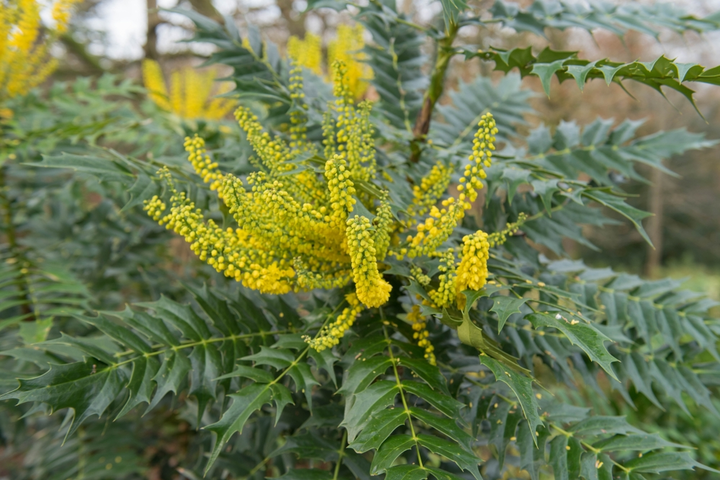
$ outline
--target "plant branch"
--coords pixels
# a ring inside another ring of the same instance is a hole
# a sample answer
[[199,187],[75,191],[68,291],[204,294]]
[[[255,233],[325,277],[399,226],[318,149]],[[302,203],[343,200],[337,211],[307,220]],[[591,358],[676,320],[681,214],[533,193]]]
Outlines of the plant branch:
[[452,46],[458,31],[459,27],[456,23],[450,23],[444,37],[438,41],[436,58],[431,75],[430,85],[424,95],[422,107],[416,120],[413,130],[413,139],[411,143],[411,154],[410,161],[414,163],[419,161],[421,153],[421,143],[425,143],[425,139],[430,127],[431,119],[434,107],[444,91],[445,76],[451,60],[455,53]]

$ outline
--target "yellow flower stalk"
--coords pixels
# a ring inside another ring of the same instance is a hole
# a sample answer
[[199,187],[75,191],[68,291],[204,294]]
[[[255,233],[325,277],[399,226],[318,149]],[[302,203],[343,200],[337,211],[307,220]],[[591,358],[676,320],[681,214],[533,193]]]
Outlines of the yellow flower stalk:
[[[189,119],[202,119],[217,120],[226,116],[234,106],[234,101],[224,98],[211,98],[216,74],[215,71],[199,72],[191,68],[185,68],[171,73],[169,93],[160,65],[156,61],[145,59],[142,65],[143,81],[148,93],[148,97],[161,108],[172,112],[181,117]],[[224,93],[222,90],[216,93]]]
[[[327,65],[332,66],[337,60],[345,64],[346,74],[345,83],[351,98],[356,99],[362,98],[368,87],[368,82],[372,77],[372,70],[369,66],[362,62],[365,58],[365,54],[361,51],[365,45],[363,28],[360,24],[353,26],[343,24],[337,28],[337,38],[328,44]],[[288,38],[287,49],[288,57],[297,65],[308,69],[317,75],[322,75],[322,41],[319,36],[309,33],[302,40],[295,36]],[[334,76],[334,70],[330,68],[331,81],[335,84],[339,83]]]
[[288,39],[287,50],[288,57],[298,65],[306,68],[318,75],[322,75],[322,42],[320,37],[311,33],[306,33],[305,38],[301,40],[297,36],[292,36]]
[[315,351],[321,351],[334,346],[338,344],[343,336],[352,326],[356,318],[362,312],[363,308],[355,293],[351,293],[346,296],[346,300],[348,304],[334,322],[324,328],[316,338],[311,340],[309,336],[303,337]]
[[456,297],[456,284],[457,276],[455,262],[454,249],[451,248],[446,251],[435,255],[440,257],[441,263],[439,269],[441,273],[439,276],[439,284],[438,288],[429,292],[429,294],[435,306],[442,307],[447,307],[451,306]]
[[44,26],[40,16],[41,4],[36,0],[10,0],[0,4],[0,102],[5,99],[25,94],[30,90],[44,81],[57,66],[57,61],[49,54],[49,47],[58,36],[66,31],[72,8],[80,0],[58,0],[52,3],[52,18],[55,26]]
[[407,313],[406,318],[411,324],[414,331],[413,335],[413,339],[417,340],[419,346],[425,349],[424,358],[432,365],[436,365],[436,358],[434,352],[434,348],[429,339],[429,333],[427,329],[427,318],[422,315],[418,305],[413,305],[411,311]]
[[451,177],[453,170],[449,166],[445,166],[442,162],[437,162],[432,168],[430,172],[422,179],[420,185],[413,185],[413,203],[409,205],[407,211],[412,220],[427,214],[431,207],[436,205],[447,190],[450,183]]
[[[368,65],[362,62],[365,58],[365,54],[361,51],[365,45],[363,35],[364,33],[362,25],[351,26],[342,24],[337,28],[337,38],[328,45],[328,63],[331,64],[337,61],[343,62],[347,68],[347,83],[349,91],[353,98],[357,99],[362,98],[368,87],[368,82],[372,77],[372,70]],[[331,78],[335,83],[335,77]]]

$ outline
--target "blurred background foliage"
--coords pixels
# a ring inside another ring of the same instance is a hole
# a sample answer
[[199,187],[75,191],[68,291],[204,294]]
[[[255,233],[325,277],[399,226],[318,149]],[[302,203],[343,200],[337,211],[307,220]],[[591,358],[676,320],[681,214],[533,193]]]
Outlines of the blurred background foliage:
[[[0,276],[9,279],[15,266],[5,263],[11,249],[19,250],[25,272],[47,288],[26,292],[39,307],[32,313],[56,318],[46,327],[72,334],[86,328],[65,318],[75,309],[119,310],[127,303],[157,300],[164,294],[180,302],[187,293],[181,282],[199,285],[204,281],[225,282],[194,258],[186,245],[143,215],[126,215],[133,205],[133,189],[153,188],[140,180],[129,190],[95,181],[94,174],[119,175],[118,171],[96,172],[89,163],[85,172],[30,168],[24,164],[41,160],[39,155],[86,150],[77,145],[94,145],[100,153],[127,161],[130,156],[147,161],[147,175],[154,173],[154,165],[182,156],[184,135],[198,130],[212,149],[236,160],[226,171],[247,171],[248,148],[226,119],[208,123],[199,115],[182,116],[187,107],[169,107],[149,100],[142,86],[142,61],[158,62],[169,90],[176,81],[192,82],[182,69],[196,66],[213,50],[175,41],[192,35],[192,24],[180,16],[159,11],[158,7],[182,6],[219,20],[228,13],[243,31],[254,30],[284,50],[290,37],[319,36],[324,59],[338,28],[349,22],[349,15],[326,8],[305,13],[305,0],[287,0],[146,2],[146,15],[133,21],[146,25],[140,54],[113,54],[112,39],[97,26],[107,0],[91,0],[80,3],[69,29],[61,35],[57,53],[60,68],[34,94],[13,100],[26,115],[17,118],[0,111],[5,163],[2,167],[3,234],[0,249]],[[655,248],[650,248],[629,223],[585,227],[584,233],[597,250],[565,238],[565,249],[594,267],[607,267],[652,278],[692,278],[685,286],[720,301],[720,166],[717,148],[690,150],[665,163],[671,174],[640,166],[639,170],[651,183],[629,178],[618,179],[624,191],[638,195],[628,202],[655,215],[644,222]],[[63,442],[56,417],[36,417],[21,426],[22,409],[0,402],[0,479],[139,478],[196,478],[177,465],[202,464],[210,445],[210,434],[194,432],[197,420],[191,407],[178,414],[169,405],[143,423],[127,420],[84,426],[59,449],[49,448]],[[667,100],[642,85],[628,85],[628,92],[600,81],[590,82],[581,93],[574,84],[553,85],[553,95],[548,99],[536,77],[522,80],[535,93],[529,102],[537,113],[527,116],[519,131],[525,135],[544,121],[552,129],[569,120],[586,126],[598,117],[643,121],[637,135],[685,127],[712,139],[720,139],[720,90],[698,87],[697,100],[704,119],[680,95],[670,91]],[[680,35],[660,28],[656,37],[630,31],[622,39],[602,32],[594,34],[572,28],[543,37],[530,33],[515,33],[497,26],[464,28],[460,33],[465,43],[509,49],[524,45],[582,52],[582,58],[613,58],[621,61],[650,60],[663,53],[672,58],[682,53],[682,61],[713,65],[720,64],[717,33]],[[672,441],[692,441],[700,460],[714,467],[720,460],[719,420],[705,410],[694,409],[692,418],[678,409],[662,411],[634,391],[635,411],[621,401],[605,403],[591,389],[577,392],[570,403],[595,407],[598,414],[626,415],[646,426],[654,425]],[[240,478],[264,470],[263,460],[274,448],[278,429],[257,423],[239,440],[256,442],[255,458],[220,457],[219,466]],[[489,63],[456,59],[451,66],[448,89],[457,89],[481,75],[498,80]],[[439,1],[399,0],[399,8],[419,24],[443,22]],[[720,8],[713,2],[685,2],[683,8],[700,18]],[[0,360],[0,388],[4,391],[15,382]],[[113,441],[118,454],[111,459],[97,453],[107,441]],[[0,337],[2,351],[20,345],[11,337]],[[29,312],[19,311],[0,320],[16,322]],[[47,337],[48,332],[20,331],[27,338]],[[280,471],[281,459],[265,472],[271,477]],[[712,473],[690,472],[688,478],[712,478]],[[469,2],[490,9],[492,0]],[[549,258],[557,258],[549,248],[538,246]],[[230,73],[219,68],[212,73],[219,78]],[[619,395],[603,384],[610,400]],[[375,100],[378,94],[371,89],[365,96]],[[31,363],[33,358],[19,356],[15,360]],[[185,102],[206,102],[207,96]]]

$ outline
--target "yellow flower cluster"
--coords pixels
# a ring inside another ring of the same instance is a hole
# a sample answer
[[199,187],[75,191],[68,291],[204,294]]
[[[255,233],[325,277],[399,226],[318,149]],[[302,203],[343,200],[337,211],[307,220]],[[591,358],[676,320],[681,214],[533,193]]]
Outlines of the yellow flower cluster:
[[[143,82],[148,91],[149,98],[161,108],[170,111],[183,118],[192,119],[200,118],[214,120],[224,118],[234,105],[234,101],[224,98],[211,98],[216,74],[213,70],[202,73],[190,68],[185,68],[171,73],[170,82],[170,91],[168,95],[168,89],[159,64],[155,61],[147,59],[142,63]],[[220,94],[230,90],[226,87]]]
[[482,231],[478,231],[471,235],[468,235],[463,238],[463,247],[461,261],[457,269],[457,275],[456,288],[457,296],[460,297],[463,290],[479,290],[485,285],[488,274],[487,263],[489,256],[489,248],[488,235]]
[[[491,113],[485,113],[478,124],[478,130],[474,138],[473,149],[458,188],[459,194],[457,198],[451,196],[441,202],[442,209],[432,205],[429,214],[429,218],[418,225],[416,235],[407,235],[409,246],[406,251],[400,250],[401,255],[407,254],[411,258],[423,255],[432,255],[448,238],[464,217],[465,211],[471,208],[471,204],[477,197],[477,190],[483,188],[481,180],[487,177],[484,167],[490,167],[492,154],[495,149],[494,143],[497,132],[496,123]],[[431,171],[427,178],[433,176],[438,177],[442,171]],[[423,184],[420,184],[420,193]]]
[[346,332],[352,327],[356,318],[362,312],[363,307],[355,294],[351,293],[346,296],[346,300],[348,304],[334,322],[323,328],[316,338],[312,339],[307,335],[302,338],[313,348],[318,352],[337,345]]
[[421,314],[419,305],[413,305],[411,311],[407,313],[406,318],[411,324],[414,331],[413,338],[418,341],[418,346],[419,346],[425,349],[424,358],[432,365],[436,365],[436,358],[434,352],[434,348],[429,339],[429,333],[427,329],[427,319]]
[[304,39],[302,40],[295,36],[291,36],[288,40],[287,47],[287,56],[297,64],[310,70],[317,75],[322,75],[322,41],[320,37],[311,33],[306,33]]
[[40,84],[57,67],[57,61],[51,57],[49,50],[52,43],[58,36],[66,31],[72,7],[80,0],[58,0],[53,3],[51,15],[54,23],[54,29],[43,25],[40,14],[42,6],[37,0],[4,0],[0,5],[0,100],[26,94],[31,89]]
[[[384,260],[389,253],[397,258],[425,256],[441,258],[437,283],[423,273],[421,266],[412,266],[411,273],[421,285],[430,287],[428,304],[447,308],[460,299],[462,290],[482,288],[487,277],[487,263],[489,243],[501,243],[506,232],[490,237],[482,231],[464,237],[459,264],[456,257],[461,249],[441,249],[477,195],[494,149],[495,122],[490,114],[483,115],[458,196],[443,197],[450,181],[451,168],[438,162],[415,188],[408,220],[396,221],[388,194],[378,187],[373,127],[370,121],[371,106],[367,101],[356,105],[348,81],[348,68],[340,61],[333,63],[335,101],[330,103],[322,121],[323,151],[308,141],[302,75],[296,64],[290,72],[290,130],[282,136],[265,131],[249,108],[239,107],[234,114],[255,154],[251,160],[258,169],[243,179],[221,172],[206,151],[204,141],[197,136],[185,140],[188,159],[197,173],[217,194],[238,226],[221,229],[213,220],[206,218],[189,198],[175,189],[168,169],[159,172],[168,182],[171,195],[168,206],[158,196],[145,203],[147,212],[157,221],[183,236],[195,254],[223,274],[263,293],[279,294],[295,291],[341,287],[353,282],[355,292],[347,297],[348,307],[310,344],[318,350],[335,346],[363,308],[379,307],[388,301],[393,287],[383,278]],[[430,363],[435,361],[425,322],[416,309],[408,316]],[[402,243],[400,239],[416,225],[416,234]],[[512,223],[507,232],[518,228]]]
[[[337,38],[329,43],[328,47],[327,64],[331,67],[337,60],[346,65],[347,73],[346,83],[350,96],[354,99],[361,99],[368,89],[368,82],[372,77],[372,70],[367,64],[363,63],[366,57],[362,50],[365,46],[363,29],[361,25],[352,26],[343,24],[337,28]],[[294,36],[289,37],[287,47],[288,57],[295,63],[310,70],[317,75],[322,75],[322,41],[319,36],[309,33],[302,40]],[[335,79],[333,69],[329,68],[331,75],[331,81],[336,84],[340,83]]]
[[371,231],[372,227],[369,218],[356,216],[347,221],[347,244],[352,264],[352,268],[358,299],[369,307],[378,307],[387,302],[392,287],[383,279],[378,270],[376,244],[373,240]]
[[[375,180],[376,171],[368,104],[355,106],[344,83],[344,66],[338,61],[335,67],[340,84],[334,90],[339,94],[324,130],[328,156],[323,173],[318,176],[307,162],[302,170],[294,160],[303,153],[297,138],[288,142],[263,130],[254,114],[244,107],[238,108],[235,115],[257,157],[255,161],[259,171],[250,174],[245,182],[230,174],[222,176],[205,152],[204,144],[200,138],[185,139],[190,161],[204,181],[219,189],[219,195],[240,228],[222,230],[211,220],[207,219],[183,193],[172,192],[169,214],[163,215],[165,205],[157,198],[147,202],[146,209],[154,218],[185,237],[197,255],[217,270],[249,287],[265,293],[285,293],[289,291],[343,286],[354,279],[358,302],[370,308],[387,302],[392,287],[382,279],[378,266],[387,254],[393,222],[389,201],[386,195],[379,199],[355,190],[355,182]],[[362,202],[364,209],[374,214],[374,221],[357,215],[350,218],[356,202]],[[298,115],[298,129],[304,128],[305,115]]]

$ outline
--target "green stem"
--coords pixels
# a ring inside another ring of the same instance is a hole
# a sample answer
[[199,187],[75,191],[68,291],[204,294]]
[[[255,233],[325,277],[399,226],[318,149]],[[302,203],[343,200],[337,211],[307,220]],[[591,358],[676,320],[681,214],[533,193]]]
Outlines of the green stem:
[[413,424],[411,412],[410,412],[407,401],[404,394],[404,391],[397,368],[398,359],[394,356],[392,349],[391,340],[388,334],[385,326],[383,326],[383,332],[388,344],[388,350],[391,361],[396,382],[399,391],[405,414],[406,414],[413,441],[414,441],[419,464],[420,468],[424,468],[418,438]]
[[333,480],[337,480],[338,478],[340,467],[342,463],[345,453],[347,438],[347,430],[345,430],[342,437],[341,446],[338,452],[339,457],[336,463],[334,471]]
[[440,97],[442,96],[444,89],[445,78],[450,61],[455,54],[453,47],[453,43],[460,27],[455,23],[451,23],[448,27],[443,38],[438,41],[436,60],[431,74],[430,85],[424,95],[422,107],[416,120],[413,130],[413,139],[411,143],[411,154],[410,161],[414,163],[419,161],[421,153],[421,143],[425,142],[426,136],[429,131],[433,109]]

